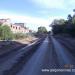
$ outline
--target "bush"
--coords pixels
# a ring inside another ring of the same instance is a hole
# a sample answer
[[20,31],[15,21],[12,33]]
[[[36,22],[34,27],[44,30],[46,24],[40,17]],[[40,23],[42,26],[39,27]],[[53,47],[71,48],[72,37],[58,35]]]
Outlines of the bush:
[[14,39],[22,39],[27,37],[27,35],[22,33],[15,33],[14,35]]
[[0,39],[3,40],[9,40],[13,39],[13,34],[9,26],[5,25],[4,26],[0,26]]

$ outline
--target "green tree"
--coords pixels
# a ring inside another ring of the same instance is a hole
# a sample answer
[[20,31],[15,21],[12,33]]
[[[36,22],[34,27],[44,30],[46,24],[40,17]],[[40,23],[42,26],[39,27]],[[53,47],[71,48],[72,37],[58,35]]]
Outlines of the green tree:
[[65,24],[65,20],[63,19],[58,19],[60,20],[56,19],[52,21],[54,22],[51,23],[51,26],[56,25],[61,25]]
[[64,25],[66,21],[64,19],[60,19],[59,21],[59,25]]
[[75,26],[75,9],[73,9],[74,14],[72,20],[72,22]]
[[46,28],[41,26],[42,27],[38,27],[38,33],[47,33],[47,29]]
[[67,20],[63,20],[59,19],[60,20],[55,19],[52,23],[51,26],[52,24],[52,30],[54,34],[62,34],[62,33],[71,35],[71,36],[75,37],[75,9],[73,10],[74,14],[72,17],[71,14],[68,15]]
[[9,26],[5,25],[3,26],[1,26],[0,29],[0,35],[2,40],[9,40],[13,38],[13,34]]
[[75,23],[75,15],[73,15],[72,22],[74,25]]
[[68,24],[72,24],[72,17],[70,13],[67,18],[68,20]]
[[60,20],[56,19],[52,22],[51,27],[52,25],[52,30],[54,34],[59,34],[60,32],[60,34],[64,32],[64,29],[66,20],[62,19],[58,19]]

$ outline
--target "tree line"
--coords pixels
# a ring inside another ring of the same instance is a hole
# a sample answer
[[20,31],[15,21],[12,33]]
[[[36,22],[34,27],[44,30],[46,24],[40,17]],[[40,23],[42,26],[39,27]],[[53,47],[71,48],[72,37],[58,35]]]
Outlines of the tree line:
[[52,29],[52,31],[54,35],[59,34],[68,34],[74,37],[75,37],[75,9],[72,11],[74,12],[73,17],[70,13],[67,17],[67,20],[63,19],[58,19],[60,20],[56,19],[51,23]]

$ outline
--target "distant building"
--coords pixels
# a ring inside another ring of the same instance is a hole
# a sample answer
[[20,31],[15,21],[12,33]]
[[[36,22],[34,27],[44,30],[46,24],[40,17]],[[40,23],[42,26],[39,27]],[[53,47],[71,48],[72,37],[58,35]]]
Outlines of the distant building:
[[8,25],[13,33],[29,33],[29,29],[27,28],[25,23],[16,23],[12,24],[10,19],[9,18],[7,19],[0,19],[0,24],[3,25]]
[[15,23],[10,26],[12,27],[10,27],[12,32],[15,33],[29,33],[29,29],[25,27],[27,26],[24,25],[24,23]]

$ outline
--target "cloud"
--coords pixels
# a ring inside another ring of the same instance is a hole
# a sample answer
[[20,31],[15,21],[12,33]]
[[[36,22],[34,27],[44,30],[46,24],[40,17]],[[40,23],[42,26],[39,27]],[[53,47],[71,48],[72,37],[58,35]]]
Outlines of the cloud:
[[44,25],[48,24],[48,21],[46,19],[34,17],[28,16],[24,16],[15,14],[5,13],[0,13],[0,18],[9,18],[13,20],[14,21],[20,22],[24,22],[32,24],[36,24],[39,25],[37,24]]
[[6,12],[2,11],[4,12],[0,12],[0,18],[10,18],[11,20],[11,22],[23,22],[27,24],[27,27],[31,28],[29,29],[34,29],[36,31],[39,26],[44,26],[48,29],[46,30],[50,30],[50,27],[49,26],[54,19],[56,19],[65,18],[62,16],[50,16],[50,17],[46,19],[34,17],[29,16],[25,16],[13,13]]
[[74,4],[75,6],[75,0],[69,0],[69,4]]
[[[4,12],[1,13],[0,11],[0,18],[10,18],[12,20],[10,21],[14,23],[15,22],[23,22],[27,24],[28,25],[27,28],[28,26],[35,30],[40,26],[45,26],[48,30],[50,22],[48,19],[46,19],[40,18],[28,16],[24,16],[16,14],[12,14],[7,12],[4,13]],[[30,26],[31,25],[33,26]]]
[[45,14],[49,14],[50,11],[48,10],[40,10],[36,13]]
[[64,1],[66,2],[67,11],[69,9],[74,9],[75,5],[75,0],[68,0]]
[[64,0],[31,0],[33,4],[34,4],[42,8],[64,8]]

